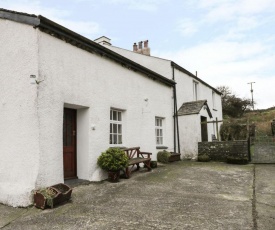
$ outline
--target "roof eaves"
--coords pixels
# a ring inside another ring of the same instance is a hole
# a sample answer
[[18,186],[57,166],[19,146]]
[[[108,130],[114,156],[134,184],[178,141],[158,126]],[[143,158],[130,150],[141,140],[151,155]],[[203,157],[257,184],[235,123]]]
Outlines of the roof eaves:
[[68,29],[40,15],[38,16],[31,14],[23,13],[4,9],[0,8],[0,18],[6,19],[26,24],[31,25],[35,28],[38,28],[42,31],[67,42],[77,47],[85,50],[92,53],[96,53],[102,56],[107,57],[119,63],[123,66],[134,71],[138,71],[141,73],[154,80],[158,80],[160,82],[169,86],[175,86],[176,82],[165,77],[125,57],[94,42],[85,37],[80,35],[75,32]]
[[35,26],[39,25],[40,21],[35,14],[30,14],[19,12],[8,10],[1,8],[0,9],[0,18],[7,19],[13,21],[30,25]]
[[173,67],[186,74],[198,81],[205,85],[209,87],[218,94],[220,95],[223,94],[216,89],[207,83],[196,76],[190,72],[179,65],[172,61],[171,62],[172,67]]
[[114,60],[115,61],[120,63],[124,66],[135,71],[138,71],[144,74],[148,77],[154,79],[152,80],[157,80],[167,85],[172,86],[176,84],[174,81],[167,78],[131,60],[122,56],[115,52],[80,35],[54,22],[40,15],[39,14],[40,23],[37,27],[42,31],[72,44],[87,51],[92,53],[96,53]]

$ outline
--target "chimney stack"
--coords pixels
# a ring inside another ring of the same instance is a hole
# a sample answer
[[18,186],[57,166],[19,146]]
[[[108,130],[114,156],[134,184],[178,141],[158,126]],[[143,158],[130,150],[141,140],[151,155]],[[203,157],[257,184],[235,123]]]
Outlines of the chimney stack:
[[[140,53],[138,54],[143,54],[149,56],[150,56],[150,48],[148,47],[149,41],[147,40],[143,41],[145,42],[142,41],[138,42],[138,46],[136,43],[134,43],[133,48],[133,52]],[[143,48],[143,44],[144,42],[144,47]]]

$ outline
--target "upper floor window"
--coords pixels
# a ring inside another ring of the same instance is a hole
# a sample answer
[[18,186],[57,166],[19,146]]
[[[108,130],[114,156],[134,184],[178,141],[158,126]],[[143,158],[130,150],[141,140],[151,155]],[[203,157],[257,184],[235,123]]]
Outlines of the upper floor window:
[[216,109],[216,96],[214,91],[212,91],[212,101],[213,109]]
[[198,100],[198,82],[194,81],[193,82],[193,100],[196,101]]
[[122,144],[122,111],[111,109],[110,112],[110,142],[108,143],[116,145],[118,144]]
[[156,117],[155,120],[155,131],[156,141],[156,145],[163,145],[163,123],[164,119],[162,118]]

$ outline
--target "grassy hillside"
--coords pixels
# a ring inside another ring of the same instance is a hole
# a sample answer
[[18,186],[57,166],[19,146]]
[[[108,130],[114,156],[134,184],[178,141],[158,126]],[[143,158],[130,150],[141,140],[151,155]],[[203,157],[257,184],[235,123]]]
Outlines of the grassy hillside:
[[250,111],[246,112],[242,118],[235,119],[233,118],[224,118],[224,123],[230,122],[231,123],[246,124],[248,120],[250,125],[254,123],[256,126],[256,135],[261,135],[259,136],[265,135],[270,136],[271,134],[271,122],[274,118],[275,120],[275,107],[272,107],[272,108],[264,110],[260,110]]

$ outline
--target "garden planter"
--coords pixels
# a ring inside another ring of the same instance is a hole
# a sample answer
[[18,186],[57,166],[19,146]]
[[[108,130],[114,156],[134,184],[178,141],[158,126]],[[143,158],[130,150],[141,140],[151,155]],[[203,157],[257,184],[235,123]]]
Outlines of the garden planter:
[[181,159],[180,158],[181,154],[177,153],[171,152],[171,155],[168,160],[169,162],[180,161]]
[[120,170],[116,171],[108,171],[108,181],[114,183],[119,182],[120,172]]
[[45,189],[36,191],[34,194],[34,205],[38,208],[45,209],[46,207],[50,207],[52,208],[57,205],[69,200],[71,197],[72,189],[68,186],[64,184],[60,183],[49,187]]

